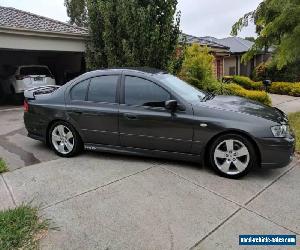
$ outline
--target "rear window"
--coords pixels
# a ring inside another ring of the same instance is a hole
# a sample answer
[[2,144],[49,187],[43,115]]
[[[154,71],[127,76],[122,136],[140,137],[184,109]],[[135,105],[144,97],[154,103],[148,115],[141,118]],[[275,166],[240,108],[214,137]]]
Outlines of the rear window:
[[52,75],[48,68],[44,67],[25,67],[20,69],[20,75],[26,75],[24,76],[31,75],[39,75],[52,76]]

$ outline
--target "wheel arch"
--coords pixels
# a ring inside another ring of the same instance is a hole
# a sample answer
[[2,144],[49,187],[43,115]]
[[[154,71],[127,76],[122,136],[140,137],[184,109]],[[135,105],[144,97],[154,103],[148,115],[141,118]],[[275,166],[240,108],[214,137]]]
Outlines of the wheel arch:
[[58,122],[63,122],[68,124],[76,131],[79,136],[80,140],[83,142],[82,136],[81,134],[75,126],[69,121],[62,119],[55,119],[49,122],[47,127],[46,130],[46,134],[45,136],[46,140],[45,140],[47,145],[50,146],[49,137],[49,132],[51,128],[53,125],[54,124]]
[[257,157],[256,160],[259,165],[261,164],[261,153],[259,149],[258,145],[251,135],[248,133],[244,131],[235,129],[231,129],[224,131],[213,136],[208,142],[204,150],[204,158],[203,160],[205,164],[208,164],[209,159],[208,154],[209,151],[214,141],[219,137],[223,135],[232,134],[234,134],[242,136],[249,140],[249,141],[253,146]]

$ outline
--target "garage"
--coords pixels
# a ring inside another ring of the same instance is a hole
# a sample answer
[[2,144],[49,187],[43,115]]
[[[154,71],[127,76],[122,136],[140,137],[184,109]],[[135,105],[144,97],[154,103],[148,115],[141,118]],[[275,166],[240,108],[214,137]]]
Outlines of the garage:
[[7,79],[15,73],[17,68],[21,66],[38,65],[43,65],[49,68],[57,85],[61,85],[86,71],[85,70],[85,46],[88,35],[86,29],[74,26],[34,14],[7,7],[0,7],[0,99],[10,101],[12,88],[7,85],[11,85]]

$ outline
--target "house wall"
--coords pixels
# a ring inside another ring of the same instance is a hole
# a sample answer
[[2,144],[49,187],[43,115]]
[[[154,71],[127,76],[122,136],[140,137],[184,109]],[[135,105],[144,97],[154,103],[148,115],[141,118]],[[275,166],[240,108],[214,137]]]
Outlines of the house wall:
[[252,60],[244,64],[241,60],[243,54],[239,54],[237,55],[233,55],[224,58],[224,74],[225,76],[234,75],[239,75],[246,76],[250,77],[252,74],[255,67],[261,63],[266,61],[272,56],[268,54],[260,55],[255,56]]
[[0,48],[10,49],[27,50],[35,50],[56,51],[79,52],[85,52],[86,47],[85,45],[85,41],[83,38],[71,37],[48,36],[41,36],[36,34],[10,33],[4,32],[0,30]]
[[224,60],[224,75],[226,76],[233,75],[231,74],[230,73],[230,68],[234,68],[234,75],[237,74],[236,63],[236,56],[228,56],[230,57],[225,57]]

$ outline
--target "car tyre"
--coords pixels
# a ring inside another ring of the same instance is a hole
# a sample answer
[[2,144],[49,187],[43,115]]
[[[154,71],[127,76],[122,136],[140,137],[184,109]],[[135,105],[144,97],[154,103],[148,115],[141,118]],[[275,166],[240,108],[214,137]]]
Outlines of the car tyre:
[[78,154],[82,151],[83,145],[81,138],[77,131],[75,130],[73,126],[66,122],[60,121],[58,121],[53,124],[49,130],[48,139],[50,144],[52,148],[56,154],[62,157],[68,157],[66,158],[72,157]]
[[209,162],[212,168],[221,176],[229,178],[239,178],[246,175],[256,163],[256,156],[254,147],[252,143],[245,137],[240,135],[234,134],[225,134],[217,138],[212,144],[209,151]]

